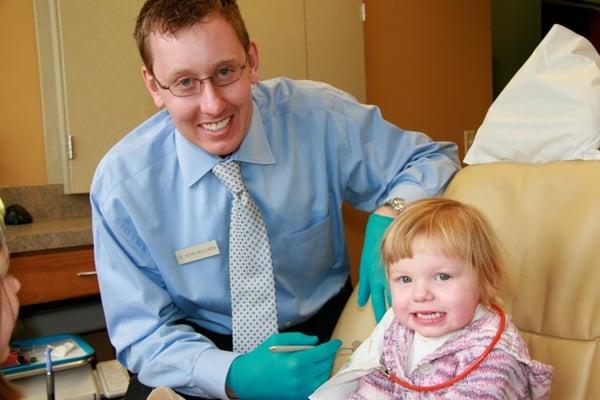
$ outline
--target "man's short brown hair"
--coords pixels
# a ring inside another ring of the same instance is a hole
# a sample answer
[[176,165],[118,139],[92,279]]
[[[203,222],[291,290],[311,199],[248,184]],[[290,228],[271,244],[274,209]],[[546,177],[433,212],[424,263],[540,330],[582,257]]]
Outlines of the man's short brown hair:
[[236,0],[147,0],[140,11],[136,21],[134,36],[142,59],[147,69],[152,73],[152,55],[149,48],[149,37],[153,34],[166,34],[175,35],[180,29],[190,27],[206,18],[210,14],[217,13],[232,25],[241,44],[247,52],[250,46],[250,39],[238,6]]

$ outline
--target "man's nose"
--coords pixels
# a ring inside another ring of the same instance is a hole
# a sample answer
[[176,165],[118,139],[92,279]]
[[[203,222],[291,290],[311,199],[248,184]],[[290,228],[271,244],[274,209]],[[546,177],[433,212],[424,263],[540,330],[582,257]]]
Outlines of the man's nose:
[[208,80],[203,83],[203,87],[199,97],[199,104],[201,108],[201,112],[205,114],[213,115],[217,116],[221,114],[224,109],[226,104],[219,87],[214,86],[210,80]]

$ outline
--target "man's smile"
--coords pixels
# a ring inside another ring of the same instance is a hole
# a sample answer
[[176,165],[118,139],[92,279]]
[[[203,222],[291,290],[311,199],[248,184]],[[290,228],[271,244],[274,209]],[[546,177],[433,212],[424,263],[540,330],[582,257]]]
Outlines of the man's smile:
[[226,128],[229,124],[232,118],[231,116],[228,117],[220,121],[207,123],[202,123],[201,122],[200,127],[208,131],[213,132],[218,132]]

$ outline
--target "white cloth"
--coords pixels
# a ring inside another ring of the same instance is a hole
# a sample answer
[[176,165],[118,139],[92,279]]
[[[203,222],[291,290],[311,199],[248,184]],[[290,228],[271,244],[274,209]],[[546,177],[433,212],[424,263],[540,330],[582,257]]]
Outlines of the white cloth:
[[559,25],[554,25],[532,54],[507,85],[489,109],[464,160],[468,164],[488,163],[505,161],[510,162],[541,163],[561,160],[600,159],[600,57],[592,44],[581,36]]
[[318,388],[309,398],[312,400],[324,400],[345,399],[355,392],[360,378],[381,366],[380,359],[383,352],[384,338],[385,332],[395,318],[392,307],[384,315],[371,334],[354,352],[346,364],[330,379]]
[[406,368],[407,372],[411,371],[421,360],[434,351],[452,337],[456,335],[459,331],[455,331],[439,337],[425,337],[415,331],[409,349],[407,356],[407,364]]
[[221,162],[214,167],[212,172],[226,187],[232,196],[229,242],[229,265],[232,312],[232,329],[233,351],[243,353],[251,351],[272,334],[278,332],[275,286],[270,246],[264,222],[259,210],[246,188],[243,180],[239,163],[235,162]]

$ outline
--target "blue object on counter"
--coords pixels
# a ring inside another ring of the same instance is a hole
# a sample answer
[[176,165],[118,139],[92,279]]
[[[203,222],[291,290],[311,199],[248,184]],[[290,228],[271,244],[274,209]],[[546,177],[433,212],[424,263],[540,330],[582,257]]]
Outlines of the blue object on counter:
[[[11,353],[16,352],[16,362],[2,364],[2,372],[9,380],[13,374],[22,377],[40,374],[45,374],[47,369],[47,362],[51,362],[51,366],[55,371],[80,365],[90,360],[95,353],[94,349],[78,335],[68,334],[41,337],[39,338],[14,341],[10,343]],[[50,346],[55,349],[64,346],[69,349],[62,357],[57,351],[50,352],[51,360],[47,361],[46,348]]]

